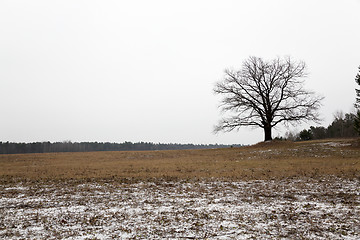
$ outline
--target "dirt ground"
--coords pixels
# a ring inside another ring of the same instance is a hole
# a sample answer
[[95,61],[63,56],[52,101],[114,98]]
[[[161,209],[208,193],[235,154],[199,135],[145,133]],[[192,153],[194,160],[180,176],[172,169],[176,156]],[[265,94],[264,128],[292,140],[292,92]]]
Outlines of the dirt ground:
[[36,185],[27,183],[4,185],[0,188],[0,239],[7,239],[360,239],[360,180],[346,180],[337,178],[319,179],[304,178],[305,179],[234,181],[203,181],[149,182],[128,183],[112,181],[80,183],[69,182],[59,183],[40,183]]

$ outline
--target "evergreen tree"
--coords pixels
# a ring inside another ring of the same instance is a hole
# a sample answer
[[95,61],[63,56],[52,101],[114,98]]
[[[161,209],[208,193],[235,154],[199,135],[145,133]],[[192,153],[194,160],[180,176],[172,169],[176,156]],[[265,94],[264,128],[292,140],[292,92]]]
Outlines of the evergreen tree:
[[[355,107],[359,110],[360,110],[360,89],[355,89],[356,91],[356,96],[357,94],[356,101]],[[360,85],[360,65],[359,67],[359,72],[356,76],[355,78],[355,82],[359,85]]]
[[305,141],[312,140],[313,138],[313,136],[311,130],[307,130],[306,129],[302,130],[299,134],[299,136],[300,140]]
[[[356,100],[355,107],[357,108],[357,112],[354,121],[354,126],[358,134],[360,135],[360,89],[355,89],[356,91]],[[358,85],[360,85],[360,65],[359,68],[359,73],[356,75],[355,80]]]
[[360,135],[360,110],[358,110],[355,117],[354,122],[354,127],[357,133]]

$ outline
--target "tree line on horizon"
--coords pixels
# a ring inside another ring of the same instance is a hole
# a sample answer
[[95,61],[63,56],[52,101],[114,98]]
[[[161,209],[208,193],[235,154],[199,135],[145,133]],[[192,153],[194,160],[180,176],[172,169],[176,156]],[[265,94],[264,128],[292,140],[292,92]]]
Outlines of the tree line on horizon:
[[359,135],[355,127],[356,118],[356,114],[350,113],[343,114],[342,112],[337,112],[334,116],[334,120],[328,127],[318,126],[316,127],[312,126],[308,129],[304,129],[297,133],[291,132],[287,132],[284,137],[276,138],[282,140],[282,139],[293,141],[302,141],[323,139],[330,138],[347,138],[358,137]]
[[[344,115],[342,111],[338,111],[338,112],[334,114],[334,120],[327,128],[323,127],[315,127],[311,126],[310,129],[305,129],[296,134],[289,132],[285,135],[285,139],[290,140],[301,140],[303,141],[308,140],[312,140],[330,138],[342,138],[359,137],[360,133],[360,89],[356,88],[355,90],[356,94],[356,102],[354,105],[355,109],[355,113],[347,113]],[[360,87],[360,66],[358,66],[359,71],[355,77],[355,81]]]
[[42,153],[65,152],[81,152],[104,151],[142,151],[165,150],[209,149],[218,148],[238,147],[243,146],[239,144],[235,145],[215,144],[183,144],[169,143],[167,144],[163,143],[141,142],[134,143],[130,142],[119,143],[101,142],[73,142],[69,141],[57,142],[51,142],[46,142],[19,143],[13,142],[0,142],[0,154],[9,154],[32,153]]

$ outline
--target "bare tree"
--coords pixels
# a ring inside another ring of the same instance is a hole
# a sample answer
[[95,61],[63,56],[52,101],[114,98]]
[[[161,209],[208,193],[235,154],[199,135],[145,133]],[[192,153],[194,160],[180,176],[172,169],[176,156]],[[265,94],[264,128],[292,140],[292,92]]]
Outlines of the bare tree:
[[320,108],[323,97],[316,95],[314,92],[303,89],[304,82],[303,78],[307,76],[305,63],[293,61],[289,56],[283,59],[279,58],[270,61],[266,61],[257,57],[251,57],[244,61],[241,69],[237,71],[233,70],[225,70],[225,75],[224,80],[217,83],[214,89],[214,92],[223,96],[220,106],[223,112],[229,113],[228,117],[222,119],[215,128],[215,132],[223,131],[228,132],[243,126],[250,126],[263,128],[265,135],[265,141],[272,140],[272,128],[281,123],[298,123],[304,121],[319,121],[318,109]]

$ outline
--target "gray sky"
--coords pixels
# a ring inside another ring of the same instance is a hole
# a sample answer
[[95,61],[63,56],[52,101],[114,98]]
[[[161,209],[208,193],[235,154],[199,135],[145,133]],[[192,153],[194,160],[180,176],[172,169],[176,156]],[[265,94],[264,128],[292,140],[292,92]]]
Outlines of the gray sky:
[[[325,96],[321,110],[324,127],[332,122],[334,112],[341,110],[345,112],[351,112],[355,101],[354,80],[360,64],[360,0],[254,0],[250,1],[168,0],[97,1],[89,0],[33,1],[0,0],[0,108],[0,141],[108,141],[112,142],[139,141],[191,143],[255,143],[263,140],[263,131],[245,128],[239,132],[212,134],[213,127],[221,117],[218,107],[219,97],[213,94],[214,83],[223,78],[225,68],[238,68],[244,59],[254,56],[270,59],[289,54],[293,59],[306,61],[310,75],[306,80],[306,87]],[[285,127],[273,132],[274,137],[285,132]],[[299,130],[310,125],[297,126]]]

